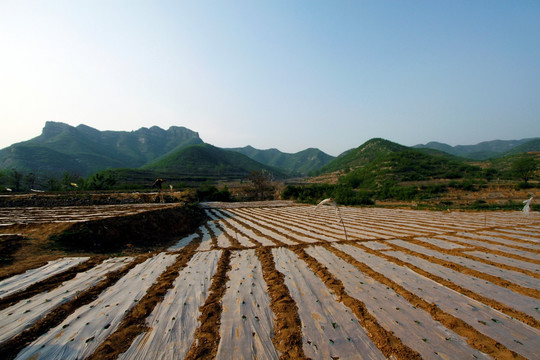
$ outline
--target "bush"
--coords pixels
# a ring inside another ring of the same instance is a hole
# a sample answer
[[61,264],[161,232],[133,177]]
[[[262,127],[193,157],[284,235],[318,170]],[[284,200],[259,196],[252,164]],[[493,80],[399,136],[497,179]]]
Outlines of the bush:
[[220,191],[216,186],[207,184],[202,186],[196,190],[196,195],[199,201],[231,201],[231,193],[225,185]]

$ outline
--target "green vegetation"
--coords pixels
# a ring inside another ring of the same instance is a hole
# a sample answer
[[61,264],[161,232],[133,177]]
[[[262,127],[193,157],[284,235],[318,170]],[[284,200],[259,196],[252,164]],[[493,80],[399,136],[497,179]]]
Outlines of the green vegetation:
[[350,187],[342,185],[318,184],[311,185],[303,186],[288,185],[282,193],[282,199],[294,200],[306,203],[316,204],[323,199],[328,198],[333,198],[338,204],[347,205],[373,205],[374,203],[369,192],[355,190]]
[[433,142],[423,145],[416,145],[415,148],[423,148],[439,150],[459,157],[476,160],[484,160],[503,157],[508,155],[534,151],[540,151],[540,138],[528,138],[530,139],[512,140],[498,140],[482,142],[475,145],[465,145],[451,146],[443,143]]
[[231,201],[231,194],[227,187],[225,186],[219,189],[215,186],[211,184],[205,184],[201,186],[196,190],[196,196],[199,201],[221,201],[225,202],[227,201]]
[[[157,178],[163,179],[164,188],[182,189],[194,188],[200,201],[260,200],[276,198],[277,181],[296,175],[312,172],[338,179],[336,184],[288,185],[280,197],[311,203],[330,197],[340,204],[353,205],[368,205],[377,200],[420,201],[440,202],[440,206],[450,206],[444,196],[456,191],[473,192],[495,184],[511,184],[519,189],[537,187],[540,139],[488,142],[466,149],[435,143],[430,147],[421,149],[411,148],[379,138],[373,139],[334,158],[316,149],[308,149],[295,154],[285,154],[275,149],[259,150],[249,147],[230,150],[224,150],[202,142],[196,133],[184,128],[173,127],[166,131],[155,127],[149,129],[143,128],[134,132],[101,132],[83,125],[75,127],[59,123],[48,122],[40,137],[0,150],[0,192],[59,191],[105,191],[150,189]],[[476,162],[445,153],[443,150],[473,154],[496,152],[498,157]],[[234,194],[226,187],[216,187],[221,181],[233,181],[242,185],[232,187]],[[477,203],[469,206],[481,208],[492,206],[486,203]]]
[[408,149],[407,147],[390,141],[378,138],[376,138],[368,141],[356,149],[352,149],[342,154],[316,172],[318,174],[327,173],[337,171],[345,171],[349,169],[354,169],[368,164],[383,155]]
[[217,178],[223,177],[230,178],[246,178],[252,171],[265,169],[275,177],[280,178],[286,177],[284,173],[278,170],[261,164],[240,153],[221,149],[208,144],[201,144],[187,147],[176,152],[156,162],[146,166],[142,169],[150,170],[167,171],[185,175],[190,175],[207,176]]

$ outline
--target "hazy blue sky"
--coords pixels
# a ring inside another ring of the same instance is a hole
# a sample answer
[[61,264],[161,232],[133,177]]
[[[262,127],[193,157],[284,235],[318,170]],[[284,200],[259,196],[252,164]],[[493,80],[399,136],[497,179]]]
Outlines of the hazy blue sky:
[[173,124],[197,131],[204,141],[222,147],[253,146],[260,149],[274,147],[288,153],[315,146],[333,156],[375,137],[382,137],[408,146],[435,140],[455,145],[498,139],[517,139],[540,136],[540,1],[378,1],[194,1],[71,1],[22,1],[0,0],[0,148],[37,136],[48,119],[76,126],[82,123],[101,130],[130,130],[156,125],[166,129]]

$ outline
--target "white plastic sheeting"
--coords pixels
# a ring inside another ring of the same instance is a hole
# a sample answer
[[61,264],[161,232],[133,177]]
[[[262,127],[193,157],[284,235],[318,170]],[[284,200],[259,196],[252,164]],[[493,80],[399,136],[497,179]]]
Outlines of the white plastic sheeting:
[[374,270],[382,274],[399,285],[430,303],[435,304],[443,311],[463,320],[478,331],[495,340],[524,357],[532,359],[537,357],[540,352],[540,331],[510,317],[479,302],[445,287],[409,269],[387,261],[380,257],[369,254],[354,246],[342,244],[334,244],[336,248],[345,252]]
[[94,301],[79,308],[62,323],[49,331],[21,351],[15,359],[53,359],[72,360],[85,358],[92,354],[103,341],[117,328],[124,316],[145,294],[147,290],[163,271],[175,261],[177,255],[170,255],[161,253],[136,266],[131,270],[113,286],[109,288]]
[[[167,251],[176,251],[180,250],[186,246],[194,240],[199,237],[199,233],[193,233],[186,236],[181,239],[174,245],[168,248]],[[202,225],[199,229],[202,231]]]
[[373,250],[388,250],[392,249],[383,242],[371,241],[367,241],[369,242],[364,242],[358,243],[369,248]]
[[454,241],[460,242],[476,246],[478,246],[493,250],[500,251],[510,254],[521,256],[525,258],[534,259],[536,260],[538,257],[538,255],[534,253],[528,251],[512,248],[504,245],[500,245],[492,244],[485,242],[477,240],[467,239],[450,235],[438,235],[438,237],[449,240]]
[[509,270],[459,256],[444,254],[402,240],[391,240],[389,242],[419,253],[435,257],[439,259],[446,260],[483,273],[489,274],[528,288],[540,290],[540,281],[537,279],[519,272]]
[[200,251],[207,251],[211,249],[213,245],[212,241],[212,237],[208,229],[207,225],[214,225],[211,222],[210,224],[206,223],[208,224],[204,226],[203,225],[202,234],[202,239],[200,244],[197,250]]
[[416,266],[436,276],[440,277],[466,289],[468,289],[480,295],[497,301],[509,307],[529,315],[540,321],[540,312],[535,309],[540,309],[540,300],[519,294],[507,288],[502,287],[485,280],[461,273],[437,264],[432,263],[423,259],[400,252],[385,252],[385,254],[396,258]]
[[273,314],[270,308],[270,302],[260,263],[253,250],[233,251],[231,258],[231,268],[227,285],[227,290],[222,300],[223,307],[221,321],[220,334],[221,340],[218,348],[217,359],[250,359],[255,358],[261,360],[279,359],[279,354],[272,343],[273,329]]
[[285,248],[273,248],[273,252],[276,269],[285,275],[285,283],[290,292],[291,296],[298,306],[298,312],[302,324],[303,344],[303,349],[306,356],[316,359],[328,359],[333,356],[345,359],[354,358],[361,354],[364,359],[384,359],[383,355],[370,339],[350,309],[336,299],[323,282],[291,251]]
[[220,223],[221,226],[225,231],[227,233],[231,236],[236,239],[241,246],[248,247],[255,247],[255,244],[251,241],[245,236],[239,233],[235,227],[229,224],[228,219],[222,214],[217,212],[217,216],[221,219],[219,223]]
[[56,307],[73,299],[80,293],[102,281],[107,273],[117,270],[134,259],[133,258],[123,257],[121,258],[111,258],[85,272],[80,273],[74,278],[65,282],[60,286],[48,292],[38,294],[28,300],[23,300],[12,306],[0,311],[0,344],[11,339],[19,333],[26,329],[45,316]]
[[519,246],[520,248],[529,249],[536,251],[540,251],[540,244],[534,244],[515,241],[510,240],[495,236],[487,235],[483,235],[479,232],[477,233],[456,233],[456,235],[461,236],[477,239],[490,241],[506,245],[513,246]]
[[273,246],[276,244],[265,237],[257,235],[254,231],[248,228],[235,219],[236,216],[229,212],[224,211],[224,213],[228,215],[227,221],[235,231],[240,232],[239,236],[244,233],[249,239],[253,239],[258,242],[263,246]]
[[[538,237],[531,237],[534,236],[530,234],[526,235],[517,233],[508,232],[508,231],[505,232],[498,229],[494,229],[496,230],[489,230],[477,232],[480,234],[485,235],[492,235],[498,237],[502,236],[513,239],[521,240],[536,243],[540,243],[540,238]],[[518,242],[516,242],[516,246],[517,245],[521,244]]]
[[[258,231],[270,239],[275,239],[284,243],[288,245],[296,245],[297,243],[274,231],[268,229],[249,219],[249,217],[244,217],[240,220],[247,225]],[[231,213],[236,214],[240,214],[239,209],[230,210]],[[259,236],[255,239],[257,240],[261,237]]]
[[322,247],[308,247],[306,252],[328,268],[335,277],[341,280],[348,294],[364,303],[369,311],[386,330],[391,331],[406,345],[415,350],[425,359],[446,359],[457,358],[462,359],[474,357],[478,358],[487,357],[483,353],[471,348],[463,338],[434,320],[428,313],[411,305],[408,301],[386,286],[365,275],[355,267]]
[[163,204],[149,203],[147,204],[130,204],[108,205],[76,206],[52,207],[4,207],[0,208],[0,225],[38,223],[80,222],[95,219],[100,219],[117,216],[129,215],[156,209],[170,208],[178,205],[175,204]]
[[11,277],[0,281],[0,299],[25,289],[34,284],[49,278],[80,264],[90,258],[88,257],[68,257],[50,261],[44,266],[34,269],[29,270],[24,273],[17,275]]
[[439,239],[422,237],[416,237],[415,240],[421,241],[438,247],[444,249],[465,249],[466,247],[462,245],[458,244],[452,242]]
[[150,359],[154,360],[181,359],[187,354],[194,339],[195,332],[199,325],[198,318],[200,314],[199,307],[203,305],[208,295],[212,277],[215,273],[222,250],[213,250],[205,252],[197,252],[181,271],[161,303],[158,303],[146,321],[151,330],[136,337],[128,350],[119,356],[119,359],[130,360],[138,359],[143,360]]
[[538,273],[540,272],[540,265],[535,263],[520,260],[508,257],[495,254],[478,251],[468,251],[463,253],[480,258],[491,261],[496,263],[503,264]]
[[[316,231],[312,229],[316,229],[308,223],[296,218],[286,217],[281,216],[274,219],[275,214],[258,211],[255,209],[245,209],[244,214],[264,225],[279,229],[280,232],[288,234],[296,240],[303,242],[313,243],[321,241],[332,242],[339,240],[340,238],[326,235],[327,231],[318,230]],[[341,230],[341,236],[344,238],[343,230]]]

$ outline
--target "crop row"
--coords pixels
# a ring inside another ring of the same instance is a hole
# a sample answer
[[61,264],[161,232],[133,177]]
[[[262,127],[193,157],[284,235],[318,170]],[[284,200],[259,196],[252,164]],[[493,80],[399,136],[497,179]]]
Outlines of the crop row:
[[[0,293],[19,292],[19,301],[2,305],[0,328],[0,350],[5,358],[60,358],[64,359],[109,358],[113,354],[123,359],[284,358],[368,358],[498,358],[521,357],[535,359],[540,352],[540,218],[534,213],[457,213],[377,209],[341,208],[339,213],[330,207],[297,206],[216,208],[206,208],[210,221],[163,253],[149,255],[145,257],[112,259],[99,263],[46,293],[24,297],[25,287],[52,278],[87,259],[66,259],[58,272],[50,272],[52,264],[20,276],[32,279],[14,290],[15,277],[0,282]],[[83,303],[86,292],[100,286],[101,290]],[[55,314],[54,325],[42,324],[40,318],[46,318]],[[56,308],[71,305],[71,310],[57,315]],[[119,275],[114,279],[106,279],[112,273]]]

